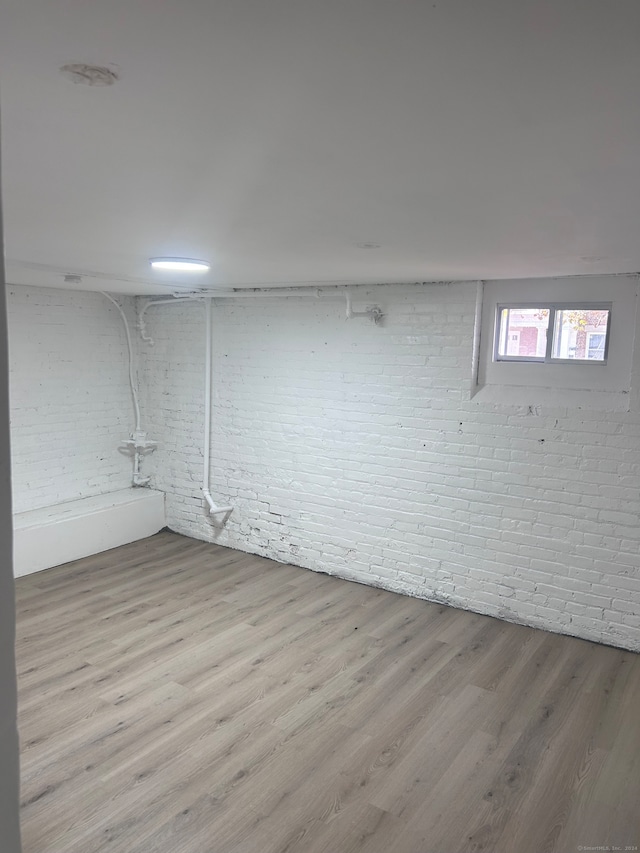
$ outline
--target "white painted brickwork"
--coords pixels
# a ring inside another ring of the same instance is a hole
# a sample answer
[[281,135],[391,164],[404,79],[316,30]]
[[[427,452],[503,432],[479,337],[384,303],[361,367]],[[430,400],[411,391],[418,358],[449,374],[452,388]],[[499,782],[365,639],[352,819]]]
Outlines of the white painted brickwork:
[[202,303],[156,308],[148,313],[148,325],[156,346],[141,345],[144,417],[150,434],[161,446],[145,465],[154,486],[167,492],[168,524],[176,531],[282,561],[524,623],[640,650],[640,415],[483,404],[468,399],[475,297],[473,285],[381,287],[355,291],[354,311],[379,302],[387,315],[383,326],[344,318],[344,304],[337,297],[218,300],[214,312],[212,492],[215,501],[234,504],[235,510],[225,527],[207,517],[201,495],[204,324]]
[[[13,511],[20,512],[127,488],[131,482],[131,460],[118,453],[118,444],[133,430],[133,412],[128,380],[127,347],[121,317],[101,294],[22,286],[8,288],[8,315],[11,391]],[[132,310],[133,299],[124,297],[120,300]]]

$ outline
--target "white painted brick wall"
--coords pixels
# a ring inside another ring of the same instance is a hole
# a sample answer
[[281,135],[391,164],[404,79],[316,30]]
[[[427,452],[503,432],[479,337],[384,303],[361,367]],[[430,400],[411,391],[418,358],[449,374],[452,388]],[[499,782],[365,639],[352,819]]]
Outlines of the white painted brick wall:
[[357,292],[354,310],[379,301],[386,313],[384,326],[344,318],[344,305],[336,298],[218,300],[214,313],[213,497],[236,508],[225,527],[208,519],[199,491],[202,461],[203,305],[195,303],[152,309],[147,318],[157,345],[140,350],[145,385],[144,406],[151,435],[162,444],[150,463],[156,487],[166,490],[169,525],[179,532],[309,568],[524,623],[640,650],[640,415],[484,404],[468,399],[475,288],[462,285],[379,287]]
[[[10,369],[12,467],[14,513],[126,488],[131,484],[131,461],[118,452],[118,445],[133,429],[133,408],[129,389],[126,340],[121,319],[115,308],[101,294],[12,285],[7,292]],[[121,301],[132,311],[133,299],[125,297]]]

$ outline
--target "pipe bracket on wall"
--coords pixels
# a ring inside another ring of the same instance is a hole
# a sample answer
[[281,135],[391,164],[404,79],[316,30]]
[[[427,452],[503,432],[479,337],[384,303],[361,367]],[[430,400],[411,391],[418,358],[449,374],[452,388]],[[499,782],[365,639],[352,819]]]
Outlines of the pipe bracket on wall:
[[153,452],[157,447],[157,442],[147,439],[146,432],[139,430],[135,430],[130,439],[123,440],[120,445],[120,450],[127,455],[131,456],[134,461],[134,465],[133,486],[144,486],[148,485],[151,477],[142,475],[140,471],[140,465],[143,457]]
[[352,298],[349,289],[345,290],[346,306],[346,319],[352,319],[358,317],[363,317],[367,318],[376,325],[380,325],[385,315],[379,305],[370,306],[364,311],[354,311],[352,307]]

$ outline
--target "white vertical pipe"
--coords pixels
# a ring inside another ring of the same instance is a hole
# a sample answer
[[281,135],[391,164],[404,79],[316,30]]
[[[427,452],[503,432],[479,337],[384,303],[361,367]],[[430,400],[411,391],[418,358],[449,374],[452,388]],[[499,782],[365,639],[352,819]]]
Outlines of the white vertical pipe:
[[210,515],[232,512],[233,507],[229,506],[220,507],[215,504],[211,496],[209,480],[210,472],[211,413],[212,384],[212,316],[213,304],[211,299],[204,302],[206,339],[205,348],[204,430],[203,469],[202,491],[209,508]]
[[123,309],[119,303],[107,292],[101,291],[99,292],[112,303],[120,313],[124,326],[128,350],[129,380],[134,407],[135,427],[136,432],[141,432],[141,420],[138,393],[134,375],[132,342],[127,319]]
[[477,281],[473,339],[472,362],[472,382],[471,395],[473,395],[478,388],[480,356],[482,317],[484,286],[484,281]]
[[352,306],[352,302],[350,290],[348,288],[345,290],[346,306],[346,319],[352,319],[353,315]]
[[211,315],[212,307],[212,302],[204,302],[206,338],[205,349],[205,374],[204,429],[203,474],[203,483],[202,487],[205,497],[210,505],[212,504],[209,488],[210,456],[211,422],[211,384],[212,362],[212,319]]

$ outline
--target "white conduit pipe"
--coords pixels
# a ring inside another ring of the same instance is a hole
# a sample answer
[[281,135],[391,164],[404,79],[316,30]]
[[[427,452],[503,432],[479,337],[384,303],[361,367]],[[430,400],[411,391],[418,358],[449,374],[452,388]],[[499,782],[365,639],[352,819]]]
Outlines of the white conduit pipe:
[[208,505],[210,515],[229,513],[233,511],[233,506],[217,506],[212,499],[209,486],[210,464],[211,418],[211,393],[212,371],[212,313],[213,305],[211,301],[206,301],[204,304],[206,324],[205,369],[205,395],[204,418],[204,429],[203,476],[202,493]]
[[320,288],[307,287],[296,290],[292,288],[284,288],[259,291],[255,290],[239,291],[213,291],[184,294],[176,293],[170,298],[152,299],[142,304],[138,311],[137,328],[143,340],[153,346],[154,342],[153,338],[147,334],[145,315],[149,308],[157,305],[176,304],[187,301],[200,301],[224,298],[285,298],[291,296],[321,298]]
[[353,311],[352,306],[352,299],[350,290],[347,289],[345,292],[346,304],[346,318],[351,319],[355,317],[362,317],[369,316],[369,312],[357,312]]
[[146,325],[144,317],[147,310],[153,306],[167,304],[175,304],[181,300],[194,301],[202,298],[199,296],[190,295],[180,297],[176,296],[166,299],[152,300],[144,304],[139,308],[137,322],[137,327],[140,333],[142,340],[153,346],[155,341],[146,333]]
[[[252,298],[263,298],[312,297],[316,300],[320,299],[324,294],[322,289],[329,288],[328,295],[346,293],[347,303],[347,318],[358,317],[366,317],[378,324],[383,318],[383,312],[377,305],[363,312],[353,312],[351,305],[351,295],[346,285],[341,284],[328,284],[321,287],[312,286],[302,287],[295,287],[283,286],[264,289],[224,290],[217,290],[187,293],[173,293],[171,298],[152,299],[140,305],[138,310],[137,327],[143,340],[153,346],[153,338],[147,334],[145,318],[146,312],[152,307],[157,305],[176,304],[186,301],[199,301],[229,298],[233,299]],[[370,285],[354,285],[358,287],[370,287]]]
[[99,292],[112,303],[120,313],[124,326],[126,335],[129,359],[129,382],[133,401],[135,417],[135,431],[140,433],[141,427],[141,423],[138,393],[135,381],[133,369],[133,357],[131,336],[126,316],[120,304],[108,293],[101,291]]
[[353,311],[352,306],[352,299],[350,290],[348,288],[345,290],[346,304],[346,319],[352,319],[355,317],[365,317],[377,324],[381,322],[384,316],[379,306],[374,306],[362,312]]
[[481,339],[483,298],[484,290],[484,281],[478,281],[476,288],[476,299],[473,336],[472,363],[472,385],[471,394],[473,395],[478,387]]
[[232,298],[236,299],[241,298],[285,298],[294,296],[297,297],[312,297],[317,300],[323,295],[320,288],[312,286],[297,288],[280,288],[276,287],[268,289],[258,290],[251,289],[230,291],[216,291],[200,294],[205,298]]

